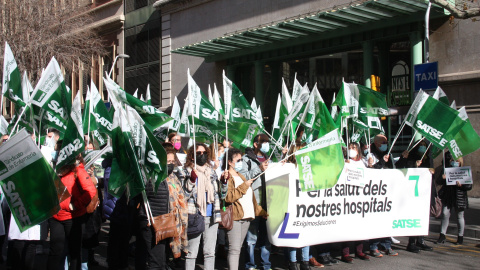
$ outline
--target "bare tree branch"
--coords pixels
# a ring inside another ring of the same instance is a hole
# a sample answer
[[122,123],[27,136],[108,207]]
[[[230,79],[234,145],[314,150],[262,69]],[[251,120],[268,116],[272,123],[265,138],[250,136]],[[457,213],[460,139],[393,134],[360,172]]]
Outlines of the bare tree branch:
[[91,66],[92,56],[105,55],[105,47],[102,40],[92,28],[86,27],[93,22],[93,15],[89,12],[91,1],[79,0],[62,1],[54,0],[20,0],[10,1],[0,0],[0,62],[2,62],[4,45],[5,41],[8,42],[16,58],[17,63],[21,71],[27,71],[32,77],[32,83],[39,79],[42,70],[50,60],[54,56],[67,72],[78,70],[73,68],[80,60],[87,67]]
[[453,17],[460,19],[466,19],[474,17],[480,16],[480,8],[478,7],[473,7],[471,3],[475,2],[477,1],[457,1],[460,2],[464,2],[462,3],[458,3],[457,5],[453,5],[452,3],[447,0],[430,0],[431,3],[436,4],[442,7],[447,10],[451,13]]

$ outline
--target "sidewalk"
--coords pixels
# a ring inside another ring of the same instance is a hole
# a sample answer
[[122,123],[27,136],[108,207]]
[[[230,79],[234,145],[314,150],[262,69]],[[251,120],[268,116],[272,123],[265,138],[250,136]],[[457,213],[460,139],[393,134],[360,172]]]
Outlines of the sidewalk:
[[[469,198],[469,209],[466,209],[464,214],[465,222],[465,226],[464,237],[480,239],[480,198]],[[458,235],[457,222],[457,217],[456,212],[452,209],[449,225],[447,229],[447,234],[454,235]],[[432,216],[430,219],[430,232],[439,233],[441,229],[441,219],[436,219]]]

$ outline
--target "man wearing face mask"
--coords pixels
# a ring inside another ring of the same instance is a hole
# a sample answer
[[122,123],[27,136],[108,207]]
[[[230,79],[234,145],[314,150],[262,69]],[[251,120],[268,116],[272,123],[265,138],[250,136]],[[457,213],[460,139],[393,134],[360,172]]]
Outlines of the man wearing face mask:
[[54,129],[49,129],[45,139],[44,145],[53,148],[56,144],[56,143],[59,139],[60,138],[60,134],[58,130]]
[[[253,179],[262,174],[259,178],[254,181],[251,186],[254,192],[254,195],[258,203],[263,209],[267,211],[266,203],[265,180],[265,175],[263,173],[268,167],[268,153],[270,149],[269,138],[266,134],[260,134],[254,137],[253,144],[254,148],[246,148],[245,154],[242,158],[242,168],[237,170],[240,174],[244,175],[246,179]],[[246,269],[253,269],[257,268],[255,264],[254,251],[255,246],[257,245],[261,252],[261,256],[262,268],[266,270],[271,269],[271,264],[269,260],[271,245],[267,237],[266,224],[266,220],[260,217],[256,217],[251,223],[246,238],[247,245]]]
[[391,160],[389,156],[387,156],[388,151],[388,147],[387,140],[386,136],[382,134],[377,134],[374,139],[374,143],[371,146],[371,152],[373,156],[374,160],[373,168],[378,169],[389,168],[393,168],[393,165]]

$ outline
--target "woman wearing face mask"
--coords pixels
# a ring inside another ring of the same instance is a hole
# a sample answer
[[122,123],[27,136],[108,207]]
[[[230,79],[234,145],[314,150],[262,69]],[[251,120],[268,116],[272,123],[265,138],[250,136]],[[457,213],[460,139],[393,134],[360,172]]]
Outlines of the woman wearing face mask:
[[261,216],[265,218],[268,216],[265,210],[257,204],[251,185],[255,179],[246,180],[244,176],[237,172],[242,168],[243,164],[241,160],[242,156],[240,150],[233,148],[229,149],[229,150],[228,162],[224,156],[223,169],[225,170],[222,176],[221,180],[223,184],[227,184],[228,188],[225,200],[227,206],[232,205],[234,223],[233,228],[229,231],[227,233],[229,241],[229,250],[228,257],[229,269],[238,269],[239,265],[239,260],[241,248],[246,236],[251,221],[257,216]]
[[208,147],[202,143],[197,143],[196,145],[189,148],[185,168],[185,177],[184,189],[188,204],[189,214],[193,214],[198,211],[204,218],[205,222],[205,231],[199,235],[189,238],[185,263],[185,270],[194,270],[201,238],[203,237],[204,269],[208,270],[213,270],[215,263],[215,249],[217,238],[218,224],[221,220],[220,211],[220,201],[219,190],[222,189],[222,195],[226,195],[226,185],[220,185],[217,175],[208,161],[210,160],[210,152]]
[[181,136],[174,132],[168,135],[168,142],[172,144],[175,150],[180,151],[181,147],[182,147],[181,142]]
[[[353,263],[353,259],[350,255],[350,245],[355,244],[356,257],[362,260],[369,261],[370,257],[363,252],[363,241],[358,241],[354,242],[342,242],[342,255],[341,260],[347,263]],[[366,167],[362,159],[362,155],[360,151],[360,147],[358,143],[353,142],[349,144],[348,151],[348,158],[345,162],[349,163],[362,168]]]
[[[415,142],[414,147],[410,151],[406,150],[403,152],[399,160],[395,164],[396,168],[430,168],[430,161],[429,154],[427,151],[427,145],[426,141],[422,139],[423,140]],[[409,241],[406,250],[410,252],[417,253],[421,250],[432,251],[433,249],[424,242],[424,236],[413,236],[409,237]],[[432,192],[435,188],[433,186]],[[432,193],[433,198],[435,197]]]
[[166,179],[160,183],[157,192],[154,191],[152,183],[149,181],[146,187],[146,193],[153,217],[173,212],[176,216],[175,220],[178,233],[178,237],[171,239],[165,239],[155,244],[155,232],[152,226],[148,226],[148,222],[144,207],[140,207],[139,216],[140,220],[139,223],[141,239],[138,240],[137,248],[144,252],[138,252],[145,255],[141,263],[144,269],[166,269],[166,249],[169,242],[174,258],[179,258],[182,251],[186,251],[186,246],[188,245],[187,234],[188,213],[187,206],[183,190],[180,182],[173,172],[175,165],[175,150],[169,149],[167,152],[167,161],[168,175]]
[[[443,207],[441,225],[441,233],[436,243],[445,243],[445,235],[448,227],[450,215],[452,208],[455,208],[455,212],[457,213],[457,218],[458,236],[456,244],[463,244],[463,236],[465,225],[464,212],[468,207],[468,200],[467,191],[472,189],[472,184],[461,184],[457,181],[456,185],[446,185],[446,175],[442,173],[442,177],[441,181],[443,185],[439,192],[439,197],[441,198]],[[446,152],[445,155],[444,161],[446,161],[445,166],[446,168],[453,167],[460,167],[464,166],[462,157],[457,160],[454,160],[450,152]]]

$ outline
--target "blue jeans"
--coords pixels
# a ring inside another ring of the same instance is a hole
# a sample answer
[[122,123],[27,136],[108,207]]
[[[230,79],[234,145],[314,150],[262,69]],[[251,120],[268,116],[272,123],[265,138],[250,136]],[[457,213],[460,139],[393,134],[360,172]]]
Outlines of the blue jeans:
[[[289,256],[290,262],[296,262],[297,260],[297,248],[288,248],[289,252]],[[301,248],[302,254],[302,261],[309,261],[309,254],[310,246],[306,246],[306,247]]]
[[389,237],[387,238],[371,239],[370,242],[370,250],[377,250],[379,244],[383,245],[385,248],[386,249],[391,249],[391,238]]
[[255,263],[254,250],[257,244],[261,253],[261,257],[262,269],[266,270],[271,269],[271,264],[269,260],[271,248],[271,245],[268,239],[266,227],[266,220],[262,217],[256,217],[250,224],[249,229],[247,233],[246,240],[247,244],[246,253],[246,261],[245,269],[253,268],[257,268]]

